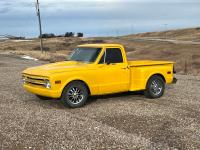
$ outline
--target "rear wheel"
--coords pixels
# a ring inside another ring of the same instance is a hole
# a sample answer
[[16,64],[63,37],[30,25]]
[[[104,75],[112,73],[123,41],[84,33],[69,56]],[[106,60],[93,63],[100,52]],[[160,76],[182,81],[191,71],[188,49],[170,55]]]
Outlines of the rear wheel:
[[154,99],[155,98],[161,98],[159,97],[163,96],[165,88],[165,83],[163,79],[161,79],[163,78],[157,75],[152,76],[150,79],[149,79],[146,87],[145,94],[146,97]]
[[83,82],[77,81],[73,81],[75,82],[72,82],[64,88],[62,95],[61,100],[63,103],[65,105],[69,107],[74,108],[82,107],[86,102],[88,98],[89,94],[89,92],[87,87]]

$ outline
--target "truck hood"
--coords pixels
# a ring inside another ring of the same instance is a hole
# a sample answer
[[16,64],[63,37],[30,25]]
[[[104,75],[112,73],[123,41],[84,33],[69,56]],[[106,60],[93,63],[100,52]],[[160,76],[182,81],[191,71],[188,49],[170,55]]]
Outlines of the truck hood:
[[70,71],[83,70],[87,69],[89,65],[90,65],[92,64],[78,62],[74,61],[63,61],[65,62],[61,62],[49,64],[36,67],[29,68],[23,71],[23,74],[26,74],[40,76],[45,76],[47,77],[52,74],[65,72]]

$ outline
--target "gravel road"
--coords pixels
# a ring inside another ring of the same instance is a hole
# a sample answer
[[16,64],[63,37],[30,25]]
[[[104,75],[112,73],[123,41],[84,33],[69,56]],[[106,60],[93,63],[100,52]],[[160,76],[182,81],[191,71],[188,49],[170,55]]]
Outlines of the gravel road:
[[72,109],[66,108],[57,100],[52,100],[44,101],[40,100],[33,95],[28,93],[21,88],[21,71],[28,67],[42,64],[45,62],[25,60],[12,56],[0,54],[0,149],[11,149],[15,150],[32,149],[82,149],[149,149],[200,149],[200,77],[177,75],[178,83],[174,85],[167,86],[165,96],[159,99],[154,100],[146,99],[141,93],[128,93],[96,97],[91,98],[85,107],[77,109]]

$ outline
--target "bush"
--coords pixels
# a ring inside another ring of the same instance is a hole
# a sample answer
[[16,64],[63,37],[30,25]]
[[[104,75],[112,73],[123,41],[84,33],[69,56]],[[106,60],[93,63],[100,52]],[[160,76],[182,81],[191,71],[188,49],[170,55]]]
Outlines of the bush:
[[65,37],[74,37],[74,33],[72,32],[66,32],[65,35]]
[[[52,33],[49,34],[47,33],[43,34],[42,33],[42,38],[54,38],[56,36]],[[40,36],[39,37],[40,39]]]
[[85,35],[82,33],[77,33],[77,37],[83,37]]
[[65,35],[58,35],[55,37],[65,37]]

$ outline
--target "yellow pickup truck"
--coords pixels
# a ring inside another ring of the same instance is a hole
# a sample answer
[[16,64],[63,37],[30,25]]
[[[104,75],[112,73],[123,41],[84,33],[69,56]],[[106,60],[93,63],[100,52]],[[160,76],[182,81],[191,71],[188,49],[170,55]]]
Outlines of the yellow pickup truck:
[[123,46],[118,44],[88,44],[86,45],[79,45],[70,56],[67,61],[44,65],[37,67],[29,68],[23,71],[22,75],[23,81],[23,87],[28,91],[36,95],[41,99],[46,99],[51,98],[60,99],[66,105],[72,108],[82,107],[86,102],[89,96],[108,94],[131,91],[139,91],[143,90],[145,94],[148,98],[159,98],[164,94],[165,84],[175,83],[177,78],[174,78],[174,62],[166,61],[153,61],[149,60],[133,61],[127,61],[125,50]]

